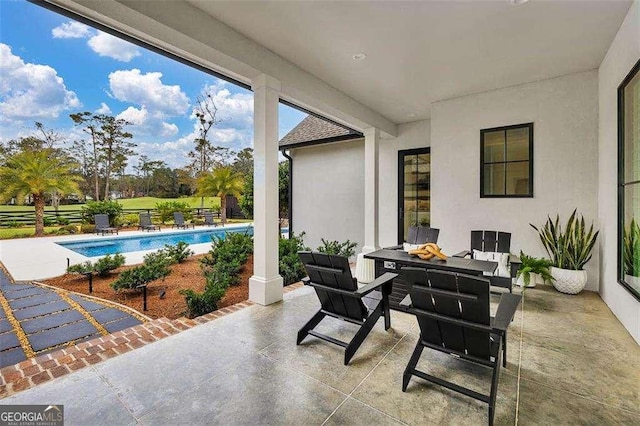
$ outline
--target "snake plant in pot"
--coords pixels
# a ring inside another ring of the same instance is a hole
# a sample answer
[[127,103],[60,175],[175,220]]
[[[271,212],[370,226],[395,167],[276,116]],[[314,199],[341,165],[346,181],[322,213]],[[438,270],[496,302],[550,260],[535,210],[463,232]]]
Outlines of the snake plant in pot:
[[624,281],[636,288],[640,288],[640,224],[633,219],[632,219],[628,227],[624,229],[623,240],[623,259]]
[[593,250],[599,231],[594,231],[593,222],[587,231],[584,219],[575,209],[564,227],[560,223],[559,216],[553,221],[549,216],[543,227],[538,228],[534,225],[530,224],[539,234],[540,239],[551,259],[552,265],[550,271],[553,278],[552,283],[558,291],[569,294],[576,294],[582,291],[587,281],[587,273],[584,269],[584,265],[591,259]]

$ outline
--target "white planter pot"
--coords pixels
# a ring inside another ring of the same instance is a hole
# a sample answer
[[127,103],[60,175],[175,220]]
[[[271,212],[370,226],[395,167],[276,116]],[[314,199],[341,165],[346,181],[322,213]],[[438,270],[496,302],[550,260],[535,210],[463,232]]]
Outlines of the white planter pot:
[[[531,273],[530,274],[529,285],[526,286],[526,288],[531,288],[536,287],[537,284],[544,284],[543,280],[539,274]],[[524,280],[523,276],[522,275],[517,279],[516,284],[517,285],[521,287],[525,287]]]
[[552,282],[554,288],[560,292],[568,294],[577,294],[583,290],[587,280],[587,272],[584,270],[569,270],[555,267],[551,267],[550,272],[554,279]]

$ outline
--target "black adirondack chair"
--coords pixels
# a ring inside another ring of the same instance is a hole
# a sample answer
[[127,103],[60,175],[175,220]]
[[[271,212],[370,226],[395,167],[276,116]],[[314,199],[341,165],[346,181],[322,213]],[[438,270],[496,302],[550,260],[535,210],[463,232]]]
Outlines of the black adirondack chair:
[[[385,330],[390,327],[389,295],[393,279],[398,275],[391,273],[386,273],[367,285],[359,288],[356,281],[353,277],[346,257],[325,254],[314,252],[299,252],[299,256],[309,276],[303,280],[303,284],[313,286],[321,303],[321,307],[318,311],[298,332],[297,341],[298,346],[309,334],[345,348],[344,365],[348,364],[379,318],[384,315],[385,321]],[[315,331],[314,328],[327,316],[346,321],[361,326],[350,342],[344,342],[334,338]]]
[[[411,226],[408,230],[408,234],[405,242],[412,245],[419,244],[433,243],[437,243],[439,232],[439,228],[433,228],[425,226]],[[388,249],[402,249],[404,245],[397,245],[390,247],[385,247]]]
[[100,234],[104,235],[105,233],[118,234],[118,228],[111,226],[109,222],[109,218],[107,214],[94,214],[95,232],[96,234],[100,233]]
[[173,215],[174,219],[174,223],[171,228],[176,227],[179,229],[195,228],[195,225],[192,223],[185,223],[184,214],[181,212],[174,212]]
[[[502,295],[495,318],[490,317],[489,280],[485,278],[443,271],[406,267],[401,271],[411,285],[410,293],[401,304],[417,317],[421,335],[403,375],[402,391],[406,391],[412,375],[484,402],[489,405],[489,425],[493,424],[500,366],[500,356],[506,367],[506,331],[514,316],[521,299],[520,295],[506,293]],[[486,395],[445,380],[417,370],[416,366],[425,347],[449,354],[469,362],[491,368],[493,372],[490,394]]]
[[[510,248],[511,234],[506,232],[483,230],[473,230],[471,233],[471,250],[454,254],[455,257],[473,257],[473,250],[488,252],[510,253]],[[518,256],[509,254],[509,269],[510,277],[494,276],[490,277],[491,285],[497,287],[505,288],[512,292],[513,283],[512,282],[515,277],[520,264],[520,260]]]
[[212,226],[216,227],[218,226],[218,222],[215,222],[212,212],[205,212],[203,213],[204,217],[204,225],[208,226]]
[[152,231],[156,230],[160,231],[161,229],[159,225],[156,225],[152,223],[152,221],[150,213],[139,213],[139,224],[138,229],[140,229],[144,231]]

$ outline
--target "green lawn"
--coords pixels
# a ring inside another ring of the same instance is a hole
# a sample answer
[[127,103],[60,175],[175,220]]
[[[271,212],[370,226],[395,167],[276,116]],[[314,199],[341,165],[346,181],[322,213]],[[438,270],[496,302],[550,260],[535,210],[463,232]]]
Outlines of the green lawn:
[[[117,200],[121,205],[122,203],[124,209],[154,209],[157,202],[167,202],[176,201],[189,203],[192,208],[200,207],[201,201],[199,197],[171,198],[142,197],[138,198]],[[0,212],[29,211],[33,209],[33,206],[18,206],[0,205]],[[205,197],[205,207],[210,208],[221,205],[219,197]],[[76,204],[74,205],[61,205],[59,208],[60,211],[78,210],[83,206],[80,204]],[[45,211],[55,211],[51,206],[47,206]]]
[[[0,239],[7,239],[27,237],[31,237],[35,235],[35,230],[33,226],[29,227],[15,228],[0,228]],[[45,227],[45,234],[54,231],[60,228],[57,226],[52,227]]]

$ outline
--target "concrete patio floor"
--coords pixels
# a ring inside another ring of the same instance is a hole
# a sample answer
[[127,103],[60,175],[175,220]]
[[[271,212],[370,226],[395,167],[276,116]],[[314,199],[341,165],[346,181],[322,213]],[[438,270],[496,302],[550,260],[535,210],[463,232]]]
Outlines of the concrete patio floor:
[[[413,378],[405,394],[401,390],[401,375],[419,335],[414,318],[396,311],[392,315],[392,330],[386,332],[380,320],[349,366],[342,365],[342,350],[310,336],[300,347],[295,345],[296,331],[316,310],[319,304],[311,289],[303,288],[284,295],[284,302],[265,307],[253,306],[4,399],[2,404],[65,404],[66,425],[196,424],[487,424],[487,405]],[[595,293],[585,292],[576,296],[563,295],[547,287],[529,289],[509,331],[509,366],[501,371],[495,424],[640,424],[640,348]],[[448,356],[425,350],[419,367],[484,391],[489,389],[489,374]],[[325,332],[338,336],[353,335],[354,326],[329,319],[322,323]]]

